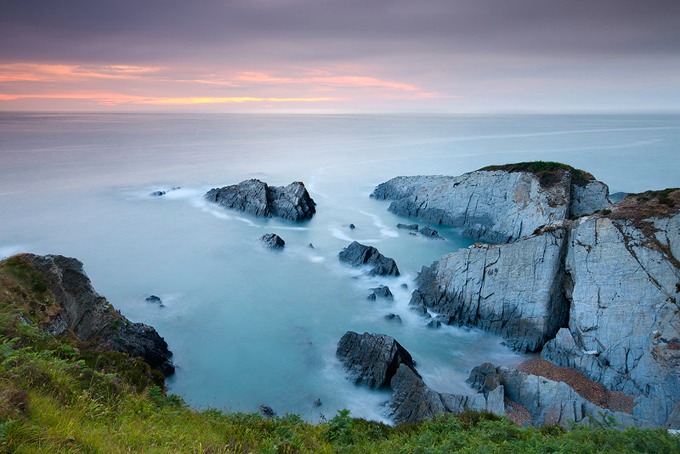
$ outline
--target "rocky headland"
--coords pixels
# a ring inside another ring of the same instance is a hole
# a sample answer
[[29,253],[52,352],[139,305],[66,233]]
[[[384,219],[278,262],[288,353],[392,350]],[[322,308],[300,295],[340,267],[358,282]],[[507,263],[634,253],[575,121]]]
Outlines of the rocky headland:
[[[55,336],[73,336],[77,341],[86,343],[94,348],[122,352],[142,359],[152,367],[166,376],[173,374],[172,354],[165,341],[154,328],[142,323],[132,323],[111,306],[109,302],[95,291],[83,269],[83,264],[76,259],[57,255],[48,255],[20,254],[0,262],[3,270],[7,270],[8,276],[31,282],[31,288],[26,291],[11,280],[3,283],[11,290],[6,296],[16,291],[25,299],[23,310],[28,312],[22,315],[27,324],[32,321],[46,332]],[[39,304],[30,297],[33,293],[40,297]],[[19,306],[19,301],[15,299],[15,304]]]
[[[587,173],[562,164],[538,162],[489,167],[457,177],[439,176],[398,177],[376,187],[373,197],[394,200],[388,209],[398,214],[461,228],[468,235],[497,244],[478,244],[447,255],[421,271],[411,302],[416,309],[445,323],[477,327],[503,336],[510,347],[523,352],[538,352],[553,367],[565,367],[581,374],[583,379],[632,400],[635,406],[621,410],[585,398],[567,383],[524,371],[487,365],[472,372],[470,382],[486,400],[483,407],[488,409],[488,395],[501,388],[506,405],[489,410],[513,413],[520,406],[533,424],[587,422],[605,415],[625,426],[680,428],[680,262],[680,190],[674,189],[630,195],[613,205],[608,199],[608,187]],[[425,407],[395,418],[396,422],[416,420],[434,412],[461,411],[441,396],[441,406],[425,384],[410,376],[406,390],[392,378],[389,386],[404,400]],[[482,400],[471,406],[482,408]]]
[[286,186],[276,187],[256,179],[250,179],[238,184],[212,189],[206,193],[205,198],[209,201],[229,209],[241,211],[257,217],[277,217],[294,221],[310,220],[316,211],[315,203],[302,182],[294,182]]

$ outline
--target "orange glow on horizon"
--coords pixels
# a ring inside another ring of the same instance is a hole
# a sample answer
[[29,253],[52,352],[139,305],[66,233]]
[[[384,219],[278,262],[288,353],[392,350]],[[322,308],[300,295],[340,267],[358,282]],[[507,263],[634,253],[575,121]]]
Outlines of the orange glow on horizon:
[[331,101],[335,99],[328,97],[306,98],[275,98],[245,97],[187,97],[183,98],[161,98],[151,99],[135,102],[138,104],[174,105],[209,104],[245,103],[273,102],[273,103],[296,102],[301,102],[305,103],[314,102]]

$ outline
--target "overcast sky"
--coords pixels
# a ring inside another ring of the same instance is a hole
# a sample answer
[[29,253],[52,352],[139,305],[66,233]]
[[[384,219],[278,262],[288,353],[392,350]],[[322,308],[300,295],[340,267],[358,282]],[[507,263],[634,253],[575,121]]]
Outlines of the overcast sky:
[[195,0],[0,0],[0,110],[205,111],[398,112],[593,111],[680,110],[680,0]]

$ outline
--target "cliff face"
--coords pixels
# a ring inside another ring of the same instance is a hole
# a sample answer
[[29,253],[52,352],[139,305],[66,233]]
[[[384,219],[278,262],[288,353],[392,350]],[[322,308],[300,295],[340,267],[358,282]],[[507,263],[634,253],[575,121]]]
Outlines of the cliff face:
[[462,228],[465,235],[493,243],[511,242],[532,234],[536,229],[573,216],[578,216],[608,207],[608,188],[598,180],[578,180],[579,185],[572,181],[573,172],[564,166],[550,171],[548,179],[542,174],[531,171],[500,170],[480,170],[456,177],[446,176],[427,176],[397,177],[377,186],[372,195],[376,199],[394,200],[388,209],[396,214],[417,218],[429,222]]
[[567,233],[564,228],[557,228],[543,234],[531,236],[510,244],[500,245],[477,245],[445,256],[427,268],[423,268],[417,280],[418,289],[413,293],[411,304],[425,307],[438,315],[447,323],[478,327],[505,337],[509,345],[520,351],[537,351],[565,324],[569,305],[562,291],[563,269]]
[[[493,169],[468,174],[461,177],[418,177],[392,180],[376,189],[376,197],[399,198],[389,207],[393,211],[418,217],[432,215],[434,204],[449,214],[461,208],[462,216],[441,219],[465,228],[467,233],[475,229],[482,205],[488,224],[481,227],[477,237],[493,239],[503,232],[510,244],[478,245],[445,256],[422,270],[410,304],[426,308],[446,322],[477,327],[499,334],[514,348],[523,351],[542,351],[542,356],[557,365],[575,368],[610,389],[637,396],[633,410],[634,424],[680,428],[680,260],[680,190],[669,190],[633,195],[611,206],[606,201],[608,190],[604,184],[581,174],[550,175]],[[527,194],[526,206],[518,204],[517,194]],[[529,234],[526,225],[547,224]],[[527,191],[518,190],[522,180],[527,181]],[[472,209],[460,200],[475,200]]]
[[172,354],[169,350],[166,342],[153,327],[140,323],[132,323],[113,308],[106,300],[94,290],[89,279],[83,269],[83,264],[76,259],[55,255],[40,256],[32,254],[22,254],[16,258],[36,270],[45,282],[47,289],[53,296],[56,306],[46,318],[44,329],[54,335],[59,335],[71,331],[79,341],[91,341],[98,344],[102,347],[127,353],[134,357],[141,357],[152,367],[157,369],[167,376],[175,372],[171,360]]

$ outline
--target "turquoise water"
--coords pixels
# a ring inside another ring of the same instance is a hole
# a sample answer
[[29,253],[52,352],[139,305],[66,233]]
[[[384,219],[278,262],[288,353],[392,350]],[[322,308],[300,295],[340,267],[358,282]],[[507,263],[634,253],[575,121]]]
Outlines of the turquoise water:
[[[491,164],[533,160],[557,160],[589,171],[616,191],[636,192],[680,185],[680,116],[662,115],[507,116],[403,115],[321,115],[0,114],[0,123],[0,257],[21,251],[69,255],[81,259],[95,287],[130,319],[154,325],[172,348],[178,373],[167,382],[172,390],[197,407],[210,406],[232,411],[256,411],[260,404],[268,404],[280,414],[292,411],[312,420],[348,407],[353,415],[385,420],[384,394],[353,386],[346,379],[334,356],[335,344],[346,330],[378,332],[392,335],[412,353],[427,383],[439,391],[468,392],[464,382],[471,368],[484,361],[511,365],[522,358],[506,349],[495,336],[453,327],[432,330],[406,307],[417,271],[443,254],[471,244],[454,230],[435,226],[447,241],[432,241],[395,229],[398,222],[410,222],[387,212],[388,203],[368,198],[375,185],[397,175],[430,174],[459,174]],[[210,188],[234,183],[256,177],[276,186],[303,180],[318,205],[314,219],[302,224],[254,218],[206,204],[201,197]],[[397,261],[403,275],[399,278],[367,278],[337,262],[337,252],[354,240],[373,245]],[[287,243],[282,254],[262,249],[256,239],[268,232],[278,233]],[[367,301],[370,287],[388,284],[395,295],[395,302]],[[151,293],[163,298],[164,308],[143,301]],[[150,191],[182,187],[159,198],[149,197]],[[400,314],[402,325],[384,320],[386,313]],[[324,405],[313,406],[318,397]]]

